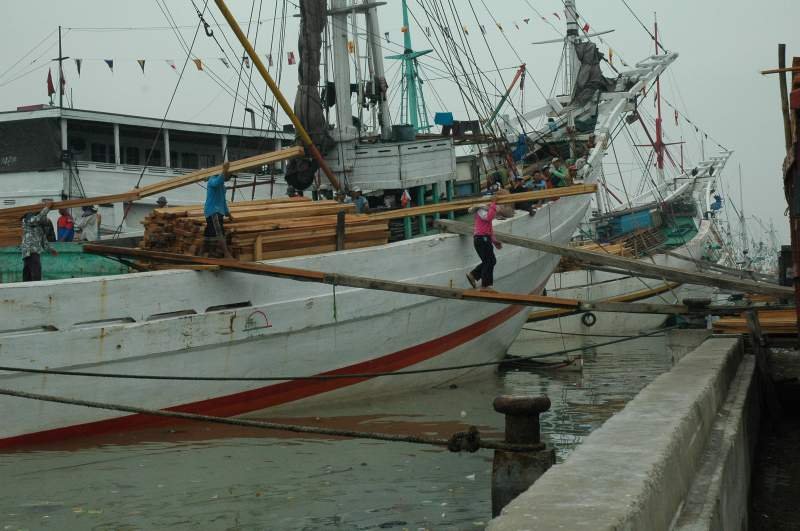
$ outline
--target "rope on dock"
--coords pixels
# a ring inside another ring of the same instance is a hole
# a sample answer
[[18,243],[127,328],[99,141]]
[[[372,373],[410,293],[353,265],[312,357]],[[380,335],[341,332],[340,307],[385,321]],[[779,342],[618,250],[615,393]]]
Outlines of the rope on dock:
[[176,411],[157,409],[150,409],[133,406],[84,400],[64,397],[32,393],[0,388],[0,394],[12,397],[91,408],[193,421],[207,422],[260,429],[329,436],[429,445],[447,448],[451,452],[467,451],[473,453],[480,449],[499,450],[513,452],[528,452],[539,451],[545,448],[544,443],[530,444],[516,444],[493,440],[482,440],[478,429],[471,425],[467,431],[455,433],[446,439],[408,435],[399,435],[371,432],[366,432],[270,422],[237,418],[227,418]]
[[[586,337],[611,338],[621,338],[638,339],[642,337],[664,337],[664,335],[652,335],[648,336],[636,335],[612,334],[591,334],[572,332],[554,331],[527,327],[523,325],[523,330],[540,333],[565,336]],[[655,332],[661,332],[667,329],[660,329]]]
[[0,366],[0,371],[39,374],[104,378],[185,381],[260,382],[306,380],[320,381],[329,380],[356,379],[369,379],[379,377],[404,376],[477,368],[501,365],[510,365],[540,358],[546,358],[583,351],[653,336],[678,327],[671,326],[635,336],[628,336],[602,343],[562,350],[544,354],[517,357],[512,360],[507,359],[426,369],[413,369],[388,372],[341,374],[325,374],[302,376],[235,377],[195,376],[161,375],[130,374],[122,373],[106,373],[82,371],[70,371],[54,369],[42,369],[6,366]]

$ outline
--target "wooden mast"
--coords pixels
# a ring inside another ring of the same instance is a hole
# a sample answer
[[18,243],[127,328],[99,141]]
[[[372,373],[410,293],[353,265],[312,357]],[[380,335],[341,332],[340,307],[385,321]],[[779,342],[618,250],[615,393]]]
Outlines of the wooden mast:
[[334,188],[344,191],[338,180],[318,149],[314,144],[310,136],[273,79],[234,17],[223,0],[214,0],[217,6],[242,45],[255,66],[276,98],[280,106],[290,119],[295,127],[298,135],[320,167]]

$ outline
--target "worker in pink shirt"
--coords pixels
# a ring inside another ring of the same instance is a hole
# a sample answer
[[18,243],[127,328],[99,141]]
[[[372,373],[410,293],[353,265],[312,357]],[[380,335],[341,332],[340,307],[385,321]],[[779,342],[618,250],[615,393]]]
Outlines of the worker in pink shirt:
[[474,213],[474,247],[482,262],[466,275],[469,282],[473,288],[477,288],[477,282],[480,281],[482,289],[493,289],[493,272],[496,260],[493,248],[502,249],[502,244],[494,238],[492,222],[495,217],[497,209],[496,198],[493,198],[489,206],[483,205],[471,208],[469,212]]

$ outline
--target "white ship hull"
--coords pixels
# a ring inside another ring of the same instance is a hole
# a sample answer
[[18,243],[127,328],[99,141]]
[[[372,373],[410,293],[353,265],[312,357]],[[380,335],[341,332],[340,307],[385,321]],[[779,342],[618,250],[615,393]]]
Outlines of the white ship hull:
[[[685,298],[711,297],[714,288],[692,285],[677,285],[659,280],[629,276],[594,270],[576,270],[552,275],[547,285],[547,294],[557,297],[596,301],[623,297],[626,302],[669,304],[678,304]],[[552,338],[558,333],[584,335],[632,335],[657,328],[663,325],[668,317],[662,315],[596,312],[593,326],[587,326],[580,315],[572,315],[532,322],[528,327],[534,330],[523,330],[520,339],[525,340]],[[712,236],[710,221],[702,220],[697,234],[683,246],[673,249],[674,253],[699,259],[706,244]],[[651,263],[693,271],[698,269],[694,263],[664,254],[656,254],[643,259]]]
[[[158,272],[0,286],[0,361],[4,366],[134,374],[255,377],[308,376],[336,371],[341,374],[394,371],[411,368],[433,368],[501,359],[526,320],[528,308],[450,300],[331,286],[227,272],[162,271]],[[215,415],[237,415],[277,406],[312,407],[314,400],[340,400],[400,392],[465,376],[468,370],[371,379],[304,380],[259,382],[182,382],[8,373],[0,374],[0,388],[161,409],[168,408]],[[471,239],[446,233],[371,248],[282,260],[277,263],[315,270],[446,286],[465,286],[465,273],[478,262]],[[8,397],[0,397],[0,446],[7,447],[152,423],[154,418]],[[559,199],[533,217],[519,213],[514,219],[496,222],[497,229],[520,235],[568,242],[590,203],[586,196]],[[495,287],[500,290],[524,293],[542,291],[559,257],[506,245],[498,254]]]

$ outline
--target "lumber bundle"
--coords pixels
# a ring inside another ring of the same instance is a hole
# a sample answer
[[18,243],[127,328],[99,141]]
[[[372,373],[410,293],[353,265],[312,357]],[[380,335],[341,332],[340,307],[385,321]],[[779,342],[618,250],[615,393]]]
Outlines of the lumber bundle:
[[[777,335],[797,335],[797,319],[795,309],[788,310],[763,310],[757,312],[762,333]],[[746,315],[742,314],[733,316],[723,317],[713,323],[713,330],[715,333],[738,334],[747,334],[749,331]]]
[[[344,212],[344,249],[353,249],[388,243],[388,222],[372,220],[367,216],[354,214],[354,206],[333,201],[312,201],[301,197],[230,203],[229,207],[233,220],[225,220],[224,226],[229,249],[234,257],[243,261],[254,261],[324,253],[337,250],[337,214]],[[206,223],[201,207],[170,207],[155,210],[143,221],[145,232],[142,249],[188,255],[201,256],[205,253],[204,234]]]
[[21,243],[22,235],[21,223],[17,220],[15,221],[10,219],[8,220],[0,220],[4,223],[0,227],[0,247],[6,247],[19,245]]

